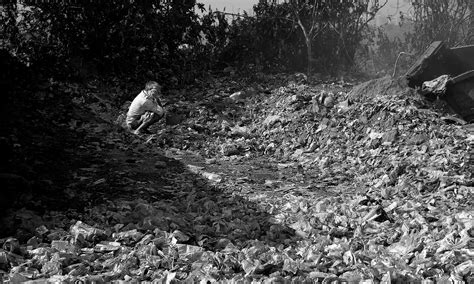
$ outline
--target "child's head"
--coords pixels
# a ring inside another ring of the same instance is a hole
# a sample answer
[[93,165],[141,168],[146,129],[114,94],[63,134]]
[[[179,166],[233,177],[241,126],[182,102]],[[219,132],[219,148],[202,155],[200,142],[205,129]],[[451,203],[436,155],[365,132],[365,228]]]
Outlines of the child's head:
[[145,88],[146,91],[153,94],[153,95],[161,93],[161,85],[154,81],[150,81],[146,83]]

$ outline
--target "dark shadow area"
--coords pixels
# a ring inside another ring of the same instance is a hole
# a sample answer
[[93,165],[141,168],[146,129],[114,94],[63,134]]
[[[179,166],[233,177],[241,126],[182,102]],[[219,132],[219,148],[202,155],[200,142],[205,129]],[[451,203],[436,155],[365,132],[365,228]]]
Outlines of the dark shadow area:
[[[6,70],[1,79],[0,84],[4,93],[4,100],[1,107],[0,149],[2,158],[0,165],[0,181],[1,185],[0,213],[3,218],[1,236],[15,235],[23,240],[32,234],[31,230],[24,230],[20,227],[23,220],[15,220],[9,219],[10,214],[21,208],[34,211],[40,215],[49,210],[62,210],[73,207],[78,208],[83,208],[83,204],[79,202],[70,202],[66,197],[65,188],[71,181],[71,169],[87,164],[88,157],[76,155],[77,150],[80,144],[87,143],[84,139],[92,139],[85,136],[83,132],[74,130],[70,125],[71,121],[78,120],[87,117],[87,112],[82,109],[75,108],[67,94],[61,93],[57,85],[53,84],[49,80],[38,81],[38,76],[34,76],[28,68],[6,53],[2,53],[2,60],[1,69]],[[93,121],[98,121],[93,117],[89,117]]]
[[178,229],[191,238],[183,243],[198,246],[214,251],[223,249],[229,241],[238,246],[244,246],[246,241],[253,240],[262,240],[278,244],[293,236],[293,230],[275,225],[270,222],[272,216],[261,209],[259,205],[240,196],[232,194],[232,188],[226,188],[225,183],[218,186],[212,185],[202,174],[191,172],[187,165],[180,161],[160,154],[145,151],[141,153],[131,152],[126,153],[113,150],[109,153],[115,158],[104,164],[102,176],[107,177],[110,183],[98,186],[94,189],[89,191],[94,207],[99,203],[105,204],[110,201],[132,205],[131,211],[127,210],[114,222],[128,224],[133,224],[132,227],[144,231],[156,228],[171,232]]
[[[216,187],[200,174],[193,172],[182,162],[165,156],[151,143],[145,143],[146,138],[140,138],[124,132],[113,125],[105,123],[88,110],[73,103],[71,94],[65,93],[60,84],[48,81],[37,84],[23,84],[12,79],[9,83],[7,99],[2,106],[1,148],[3,157],[0,167],[2,190],[1,206],[2,226],[0,238],[14,236],[23,243],[36,234],[35,229],[43,222],[52,229],[56,227],[68,231],[69,226],[86,214],[95,214],[89,209],[101,207],[106,208],[104,213],[96,218],[96,223],[108,228],[120,223],[128,229],[137,229],[144,232],[151,232],[155,229],[171,232],[178,230],[189,236],[180,243],[200,246],[213,251],[221,250],[229,243],[242,247],[249,240],[264,240],[277,245],[294,236],[292,229],[271,223],[272,216],[260,209],[259,205],[233,193],[224,183]],[[41,219],[54,211],[71,222],[57,222],[53,219]],[[103,125],[102,131],[92,131],[94,125]]]

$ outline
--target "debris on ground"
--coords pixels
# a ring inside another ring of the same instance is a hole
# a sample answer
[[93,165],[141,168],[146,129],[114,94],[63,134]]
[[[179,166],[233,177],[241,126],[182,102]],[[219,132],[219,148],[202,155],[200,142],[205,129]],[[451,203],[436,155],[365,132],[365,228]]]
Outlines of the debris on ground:
[[[212,87],[190,88],[185,99],[176,91],[176,106],[183,115],[179,123],[155,125],[151,130],[156,133],[151,141],[112,128],[115,115],[103,115],[112,107],[104,103],[89,107],[91,112],[109,120],[109,124],[69,119],[61,122],[71,131],[82,134],[75,144],[64,143],[75,155],[68,155],[71,174],[63,185],[62,199],[70,207],[51,209],[47,200],[37,199],[24,204],[41,210],[23,208],[10,212],[5,224],[18,230],[0,240],[0,279],[11,282],[40,281],[59,282],[162,281],[166,282],[237,281],[266,283],[288,281],[389,283],[394,282],[469,282],[473,280],[472,266],[474,167],[474,132],[471,125],[449,118],[449,113],[396,80],[384,77],[352,88],[344,82],[330,80],[311,85],[305,80],[283,84],[239,82],[221,77],[209,83]],[[251,86],[257,92],[230,103],[228,97]]]

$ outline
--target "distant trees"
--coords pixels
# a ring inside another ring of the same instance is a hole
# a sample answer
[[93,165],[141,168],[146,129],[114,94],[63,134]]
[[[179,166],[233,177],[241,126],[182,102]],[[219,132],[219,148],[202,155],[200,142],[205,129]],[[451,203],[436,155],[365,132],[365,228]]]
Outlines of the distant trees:
[[254,8],[254,17],[248,17],[236,18],[230,28],[229,46],[233,46],[234,50],[245,50],[248,57],[242,57],[225,48],[228,60],[234,58],[236,62],[244,62],[249,60],[265,67],[278,65],[290,69],[300,70],[304,67],[309,75],[313,71],[325,73],[352,66],[354,62],[354,56],[369,22],[387,1],[353,0],[348,1],[332,0],[289,0],[285,1],[261,0]]
[[413,12],[412,19],[415,30],[409,40],[415,50],[422,50],[434,40],[444,40],[448,46],[454,46],[474,43],[474,1],[470,0],[412,0]]
[[[45,1],[39,1],[27,6],[13,2],[0,7],[1,38],[0,47],[33,66],[40,67],[62,75],[76,74],[77,65],[91,64],[97,67],[98,72],[130,73],[153,77],[160,76],[164,78],[172,77],[192,79],[203,71],[222,68],[230,65],[253,68],[257,70],[304,70],[308,73],[330,73],[353,66],[357,51],[360,47],[369,23],[387,0],[290,0],[283,1],[261,0],[254,7],[254,15],[228,15],[224,13],[204,10],[204,6],[195,0],[175,1],[148,0],[144,1],[124,1],[112,0],[89,3],[78,2],[72,5],[61,2],[52,4]],[[448,38],[449,43],[466,43],[472,41],[472,0],[412,0],[417,34],[411,40],[416,48],[433,38]],[[186,50],[177,48],[186,43]],[[190,76],[184,76],[190,72],[195,72]]]
[[304,36],[307,52],[307,73],[310,75],[313,61],[313,42],[319,39],[323,39],[322,34],[327,34],[334,33],[336,38],[327,44],[336,44],[333,48],[340,50],[341,55],[350,66],[353,62],[353,58],[357,47],[362,36],[362,31],[367,25],[369,21],[373,19],[377,11],[387,3],[387,0],[381,5],[378,0],[372,1],[366,0],[362,1],[358,0],[344,1],[331,0],[327,1],[323,0],[288,0],[288,6],[290,15],[294,22],[298,25]]

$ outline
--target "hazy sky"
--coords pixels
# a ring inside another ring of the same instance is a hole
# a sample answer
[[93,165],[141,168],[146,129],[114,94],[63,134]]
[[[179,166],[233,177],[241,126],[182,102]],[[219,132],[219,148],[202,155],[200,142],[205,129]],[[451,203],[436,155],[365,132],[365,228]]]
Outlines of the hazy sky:
[[[205,4],[205,7],[207,10],[210,4],[213,10],[221,10],[221,11],[225,8],[226,12],[235,13],[243,12],[245,9],[249,14],[253,14],[253,5],[257,4],[259,0],[197,0],[197,2]],[[409,6],[409,0],[388,0],[387,4],[379,13],[378,17],[377,22],[385,22],[388,15],[397,15],[399,11],[404,11],[408,10]]]
[[210,4],[211,8],[217,10],[223,10],[224,6],[226,8],[226,12],[236,13],[241,12],[245,9],[248,13],[253,11],[252,10],[253,5],[257,4],[259,0],[198,0],[197,2],[204,3],[207,10]]

